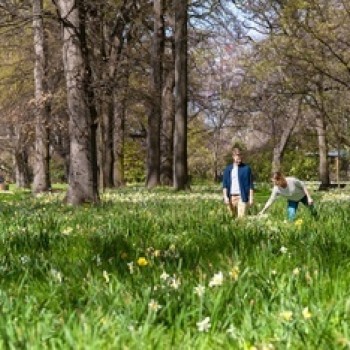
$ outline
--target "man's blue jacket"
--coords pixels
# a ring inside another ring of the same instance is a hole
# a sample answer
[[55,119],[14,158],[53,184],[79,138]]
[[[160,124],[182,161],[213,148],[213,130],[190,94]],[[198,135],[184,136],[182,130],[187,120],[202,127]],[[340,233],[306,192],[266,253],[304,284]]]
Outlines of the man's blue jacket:
[[[254,189],[253,182],[253,178],[251,169],[249,165],[242,163],[238,165],[238,179],[240,191],[241,198],[243,202],[249,202],[249,193],[251,189]],[[229,164],[225,169],[223,175],[223,188],[226,189],[227,196],[230,197],[231,183],[231,173],[233,168],[233,164]]]

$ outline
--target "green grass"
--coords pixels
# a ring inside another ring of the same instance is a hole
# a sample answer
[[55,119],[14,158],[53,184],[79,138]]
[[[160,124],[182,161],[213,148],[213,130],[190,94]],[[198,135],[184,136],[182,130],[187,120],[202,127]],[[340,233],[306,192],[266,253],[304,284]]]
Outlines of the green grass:
[[[258,218],[252,215],[244,220],[232,220],[222,202],[220,186],[194,186],[191,192],[176,193],[164,188],[148,191],[138,186],[105,193],[101,205],[75,208],[62,204],[63,192],[58,190],[51,195],[34,198],[27,192],[0,193],[0,349],[255,349],[348,349],[350,345],[350,245],[348,235],[350,201],[336,192],[322,196],[316,195],[320,218],[316,222],[302,206],[295,223],[285,223],[285,202],[278,202],[270,209],[268,217]],[[250,212],[255,213],[269,194],[266,190],[257,193],[256,198],[259,203]],[[208,318],[211,327],[201,332],[198,323]],[[201,297],[195,293],[198,286],[205,288]],[[148,262],[144,267],[137,263]]]

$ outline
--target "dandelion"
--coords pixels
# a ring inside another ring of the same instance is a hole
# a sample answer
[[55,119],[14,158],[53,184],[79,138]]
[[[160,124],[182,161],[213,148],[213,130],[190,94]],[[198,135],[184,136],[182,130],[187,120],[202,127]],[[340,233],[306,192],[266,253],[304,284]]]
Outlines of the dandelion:
[[306,307],[302,310],[302,314],[305,320],[307,320],[311,318],[312,316],[312,315],[309,310],[308,307]]
[[221,271],[216,274],[214,274],[214,275],[210,282],[209,283],[209,287],[221,286],[223,283],[223,275]]
[[158,304],[158,302],[153,299],[152,298],[148,304],[148,307],[150,311],[155,312],[156,312],[161,309],[162,306]]
[[201,321],[197,322],[196,324],[199,332],[208,332],[211,326],[210,319],[210,317],[207,317]]
[[194,293],[200,297],[202,297],[203,296],[205,291],[205,287],[203,285],[199,285],[194,288]]
[[103,278],[104,278],[106,283],[108,284],[110,280],[109,277],[108,273],[106,273],[108,272],[104,270],[103,273]]
[[284,311],[280,313],[280,316],[283,320],[288,322],[292,320],[293,316],[293,312],[291,311]]
[[230,277],[235,281],[239,280],[238,279],[238,275],[239,277],[240,270],[238,266],[234,266],[229,273]]
[[148,264],[148,260],[144,257],[140,257],[137,261],[137,263],[138,265],[144,267],[142,266],[147,266]]

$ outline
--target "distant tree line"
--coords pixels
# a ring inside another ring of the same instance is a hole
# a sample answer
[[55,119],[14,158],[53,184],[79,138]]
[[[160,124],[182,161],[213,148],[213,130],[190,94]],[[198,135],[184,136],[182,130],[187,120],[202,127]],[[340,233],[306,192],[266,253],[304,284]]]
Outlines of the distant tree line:
[[20,2],[7,0],[0,3],[0,122],[7,127],[6,134],[11,141],[1,153],[9,152],[14,162],[14,174],[18,187],[31,187],[34,193],[49,192],[57,164],[63,169],[62,178],[68,182],[67,201],[72,204],[98,202],[100,189],[124,186],[129,178],[143,180],[148,188],[163,185],[172,186],[177,190],[189,188],[189,174],[218,179],[233,143],[240,142],[255,155],[262,151],[269,170],[285,168],[285,153],[297,151],[302,158],[306,152],[318,154],[318,178],[326,185],[330,183],[329,148],[346,149],[350,143],[348,116],[349,108],[349,7],[346,2],[318,0],[289,2],[268,0],[240,1],[205,0],[200,2],[175,0],[140,1],[136,0],[103,1],[81,0],[25,0]]

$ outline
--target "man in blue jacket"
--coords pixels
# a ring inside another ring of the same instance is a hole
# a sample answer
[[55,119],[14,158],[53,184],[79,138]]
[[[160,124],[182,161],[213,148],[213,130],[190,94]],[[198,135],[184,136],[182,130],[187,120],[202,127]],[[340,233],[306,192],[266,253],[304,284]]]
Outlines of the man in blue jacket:
[[242,156],[240,148],[234,148],[232,152],[233,162],[225,168],[223,176],[223,191],[224,201],[234,216],[241,217],[245,216],[247,211],[248,205],[253,205],[253,183],[252,172],[250,166],[242,162]]

